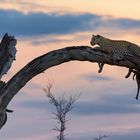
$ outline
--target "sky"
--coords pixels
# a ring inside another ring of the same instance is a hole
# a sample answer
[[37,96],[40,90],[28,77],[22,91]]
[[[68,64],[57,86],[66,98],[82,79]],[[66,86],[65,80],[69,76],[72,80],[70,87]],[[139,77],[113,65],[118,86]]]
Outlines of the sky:
[[[66,96],[81,94],[80,98],[76,101],[74,109],[68,114],[70,119],[67,125],[66,138],[74,140],[89,140],[104,134],[108,136],[107,140],[132,140],[139,139],[140,135],[140,124],[139,120],[140,116],[140,101],[136,101],[135,98],[137,89],[136,82],[132,80],[132,76],[128,79],[124,78],[128,70],[120,67],[105,65],[102,73],[98,75],[98,65],[95,63],[72,61],[46,70],[45,73],[39,74],[26,84],[26,86],[21,89],[8,106],[9,109],[13,109],[14,113],[8,115],[8,120],[5,126],[1,130],[0,135],[0,139],[5,140],[55,140],[57,133],[51,129],[58,123],[53,118],[53,113],[54,109],[50,104],[43,90],[48,83],[49,78],[53,83],[52,92],[57,98],[65,93]],[[108,0],[73,0],[69,1],[65,0],[33,0],[0,0],[0,39],[7,31],[10,35],[14,35],[17,40],[16,48],[17,48],[16,60],[7,74],[8,75],[4,75],[2,80],[7,81],[26,64],[35,58],[50,51],[70,46],[86,45],[90,45],[90,41],[92,34],[98,34],[113,39],[127,40],[140,45],[140,0]]]

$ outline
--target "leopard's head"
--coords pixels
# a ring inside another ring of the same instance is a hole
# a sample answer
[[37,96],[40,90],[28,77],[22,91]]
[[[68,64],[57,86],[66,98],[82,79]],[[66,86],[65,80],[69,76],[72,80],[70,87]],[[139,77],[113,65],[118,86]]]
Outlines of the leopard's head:
[[92,46],[100,43],[101,36],[99,35],[92,35],[92,37],[90,43]]

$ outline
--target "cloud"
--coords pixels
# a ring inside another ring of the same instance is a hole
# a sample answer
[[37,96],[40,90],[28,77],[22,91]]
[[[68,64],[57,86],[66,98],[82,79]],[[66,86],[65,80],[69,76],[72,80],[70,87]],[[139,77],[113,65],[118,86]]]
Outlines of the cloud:
[[15,10],[0,10],[0,17],[1,21],[0,28],[2,35],[6,32],[8,32],[15,35],[24,36],[49,35],[47,34],[63,34],[76,32],[81,31],[89,31],[93,30],[94,31],[99,28],[106,28],[106,27],[118,29],[126,29],[124,30],[135,28],[139,28],[140,26],[140,22],[139,20],[135,20],[122,18],[113,18],[95,15],[96,14],[91,14],[87,13],[83,14],[71,14],[59,15],[56,13],[50,14],[38,12],[25,14],[21,12],[19,12]]
[[123,95],[108,95],[104,96],[101,96],[100,99],[92,101],[83,101],[79,102],[78,100],[75,104],[76,104],[76,108],[73,111],[74,114],[79,115],[97,115],[104,114],[102,115],[115,114],[127,114],[140,113],[140,108],[137,106],[139,105],[137,101],[135,99],[131,100],[130,100],[129,96]]
[[52,38],[46,37],[42,37],[44,38],[39,38],[36,40],[34,40],[33,38],[32,43],[34,46],[38,46],[43,44],[52,43],[58,43],[56,44],[61,43],[64,42],[62,43],[66,42],[66,43],[70,42],[70,40],[66,38],[67,39],[54,37],[53,38],[51,37]]
[[107,76],[105,76],[99,75],[101,76],[94,74],[86,74],[84,75],[79,76],[83,79],[88,80],[90,82],[101,81],[99,82],[104,81],[109,81],[113,79]]
[[20,107],[26,108],[39,109],[45,109],[50,105],[47,103],[47,99],[46,98],[46,102],[42,100],[34,100],[22,101],[16,104]]
[[140,26],[140,20],[136,20],[125,18],[119,18],[121,19],[117,18],[119,19],[112,19],[108,20],[108,24],[109,22],[112,23],[112,26],[117,27],[119,27],[121,29],[125,29],[126,30],[132,28],[139,28]]
[[100,17],[93,15],[89,14],[77,15],[61,15],[51,14],[37,13],[33,13],[23,14],[23,13],[12,10],[0,10],[0,14],[1,24],[0,26],[1,32],[9,32],[15,35],[33,36],[34,35],[53,34],[61,34],[70,33],[82,30],[86,30],[88,28],[87,25],[88,22],[92,20],[91,19],[95,18],[96,19],[100,18]]
[[[82,100],[81,102],[80,99],[77,100],[74,105],[75,107],[76,108],[72,110],[72,115],[80,115],[84,116],[93,115],[99,115],[118,114],[135,114],[140,113],[139,102],[135,100],[136,99],[132,97],[134,97],[136,93],[131,93],[134,91],[132,90],[122,91],[122,89],[120,90],[114,90],[114,88],[110,89],[106,89],[103,85],[99,88],[104,91],[96,90],[98,91],[91,90],[87,91],[90,93],[86,93],[84,94],[88,94],[93,100],[85,100],[80,97]],[[28,100],[24,100],[16,103],[15,106],[21,107],[22,108],[26,108],[42,110],[48,110],[51,114],[51,112],[55,111],[55,109],[53,105],[49,103],[48,99],[45,97],[47,99],[40,99],[33,97],[36,99],[32,100],[34,99],[27,97],[29,98]],[[82,77],[90,82],[95,81],[95,82],[99,81],[99,85],[102,82],[110,81],[111,84],[112,79],[108,77],[104,76],[99,76],[95,74],[91,75],[92,74],[87,74],[89,75],[85,75]],[[97,98],[94,100],[94,97],[99,97]],[[127,92],[126,94],[124,93]],[[111,94],[114,93],[113,95]]]
[[38,100],[36,99],[24,100],[16,103],[15,106],[18,106],[20,108],[24,108],[24,109],[28,108],[28,109],[43,110],[45,111],[48,110],[50,114],[51,113],[56,111],[54,106],[50,103],[49,102],[48,98],[46,96],[45,98],[47,99],[41,99],[43,100],[39,99]]
[[138,139],[139,139],[140,135],[139,130],[140,132],[140,129],[129,129],[131,130],[127,133],[122,133],[113,135],[108,137],[107,139],[110,140],[134,140],[135,138],[135,140]]
[[129,133],[125,133],[115,134],[104,134],[106,133],[100,134],[94,133],[92,134],[88,133],[83,135],[83,134],[77,136],[73,135],[75,136],[71,136],[71,139],[75,140],[79,140],[92,139],[95,137],[99,138],[97,137],[100,135],[107,135],[108,137],[104,139],[107,140],[135,140],[139,139],[140,135],[139,130],[140,132],[139,128],[138,130],[130,130]]

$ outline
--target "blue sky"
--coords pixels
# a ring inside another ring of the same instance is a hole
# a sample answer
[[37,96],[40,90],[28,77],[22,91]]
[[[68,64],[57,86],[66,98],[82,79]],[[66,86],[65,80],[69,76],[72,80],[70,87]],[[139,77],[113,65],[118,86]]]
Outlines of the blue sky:
[[[140,127],[139,119],[140,115],[140,102],[135,100],[136,90],[137,90],[136,83],[131,78],[126,80],[124,77],[127,73],[127,69],[105,65],[103,72],[98,74],[98,68],[97,64],[85,62],[70,62],[53,68],[52,68],[34,78],[18,93],[8,107],[14,110],[14,114],[8,114],[8,121],[1,131],[0,138],[4,140],[55,140],[56,133],[51,129],[56,125],[56,121],[52,119],[52,113],[54,109],[48,102],[43,89],[47,83],[48,79],[52,79],[54,82],[53,93],[57,96],[61,96],[64,92],[67,96],[81,93],[80,97],[75,104],[75,107],[69,115],[71,119],[68,123],[67,137],[74,140],[91,139],[101,134],[109,135],[108,140],[130,140],[139,139],[140,135],[139,133]],[[12,66],[9,73],[2,79],[6,81],[16,73],[21,68],[27,63],[38,56],[53,50],[68,46],[77,45],[89,45],[90,39],[92,34],[99,34],[114,39],[119,39],[128,40],[140,44],[140,18],[138,15],[140,11],[137,7],[140,3],[138,2],[134,4],[134,2],[128,1],[128,6],[132,5],[137,8],[137,12],[133,7],[130,11],[126,5],[126,1],[117,0],[120,6],[120,12],[115,0],[110,1],[113,10],[108,7],[108,2],[105,3],[106,0],[93,1],[89,0],[85,1],[79,0],[75,2],[72,0],[71,3],[62,0],[58,3],[56,0],[48,1],[43,0],[39,2],[37,0],[33,1],[21,0],[21,2],[15,0],[11,1],[3,0],[0,3],[0,37],[6,32],[18,38],[17,51],[17,59]],[[112,11],[118,11],[117,13]]]

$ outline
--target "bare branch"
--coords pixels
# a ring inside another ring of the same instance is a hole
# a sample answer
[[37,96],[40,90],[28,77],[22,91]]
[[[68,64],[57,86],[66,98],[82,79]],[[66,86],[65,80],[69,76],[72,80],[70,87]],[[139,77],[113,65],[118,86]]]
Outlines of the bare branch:
[[94,140],[102,140],[103,138],[107,138],[109,136],[103,135],[102,136],[96,137],[95,136]]
[[67,99],[64,95],[60,96],[57,98],[51,93],[52,83],[48,82],[50,83],[48,84],[46,89],[43,90],[45,91],[48,98],[49,98],[49,102],[54,105],[55,109],[56,107],[56,112],[52,114],[56,115],[55,116],[55,119],[58,121],[59,127],[56,126],[53,130],[55,130],[59,132],[59,135],[57,137],[58,140],[65,140],[65,137],[64,132],[66,129],[66,122],[68,121],[67,118],[67,113],[71,111],[73,107],[74,102],[78,99],[77,97],[79,96],[71,96],[68,98]]

